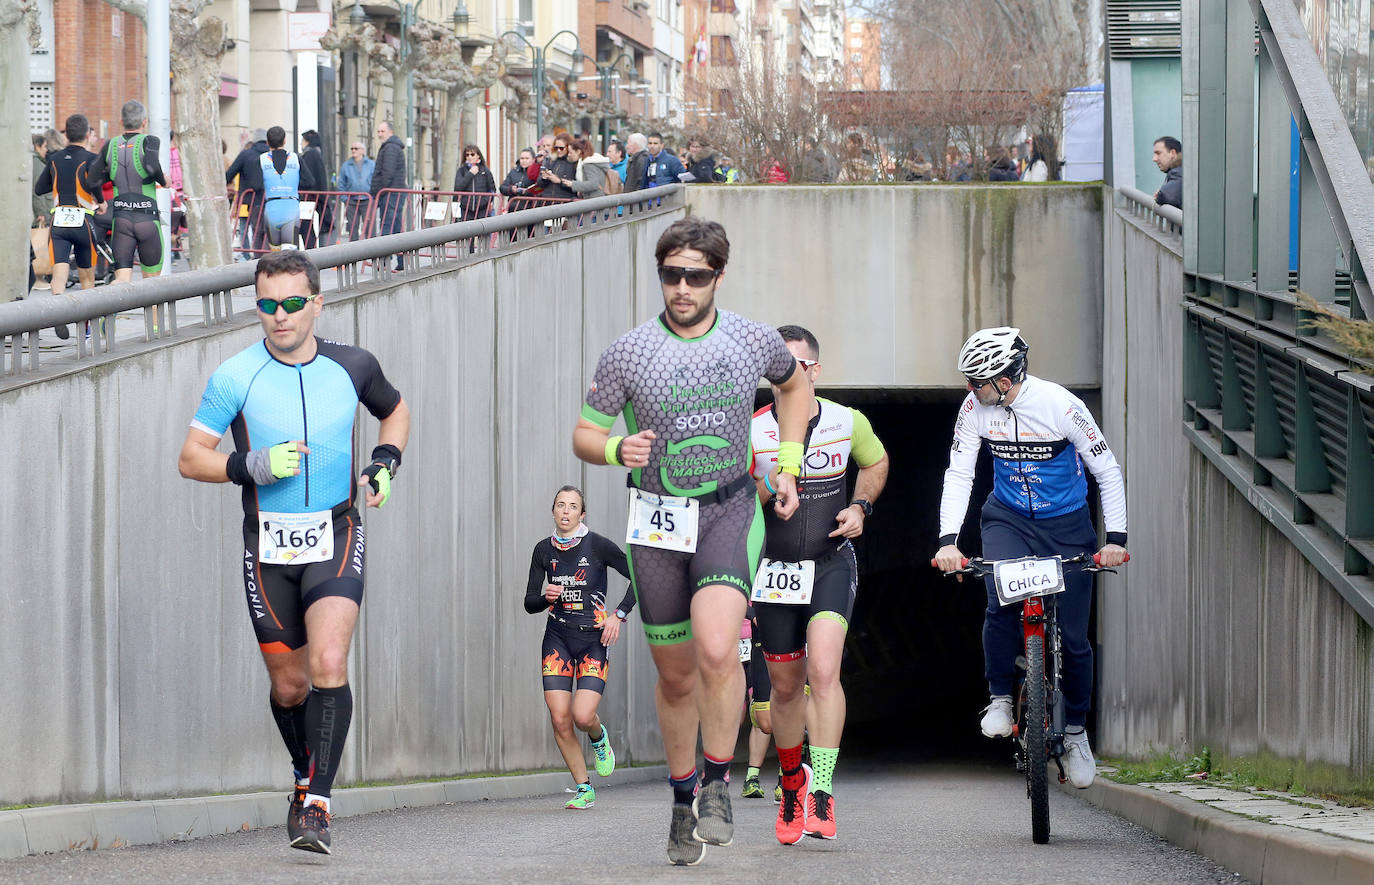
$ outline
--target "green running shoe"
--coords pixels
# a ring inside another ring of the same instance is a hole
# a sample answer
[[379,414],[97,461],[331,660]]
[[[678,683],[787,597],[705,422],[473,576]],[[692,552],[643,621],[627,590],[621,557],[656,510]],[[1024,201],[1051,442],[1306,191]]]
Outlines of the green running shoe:
[[608,777],[613,773],[615,766],[615,755],[609,741],[609,733],[603,724],[602,740],[591,742],[595,755],[595,769],[597,774],[602,777]]
[[746,777],[741,794],[741,798],[764,798],[764,794],[758,776]]
[[595,791],[589,784],[579,784],[576,795],[565,804],[566,809],[582,810],[593,807],[595,800]]

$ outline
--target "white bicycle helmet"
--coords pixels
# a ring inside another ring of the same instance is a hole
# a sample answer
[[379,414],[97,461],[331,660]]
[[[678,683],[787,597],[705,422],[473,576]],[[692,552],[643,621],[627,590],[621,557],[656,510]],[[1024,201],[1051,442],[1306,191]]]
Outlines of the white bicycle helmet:
[[1020,336],[1018,327],[996,327],[979,330],[970,336],[961,349],[958,359],[958,371],[970,380],[986,381],[1005,375],[1015,382],[1023,380],[1026,371],[1028,346]]

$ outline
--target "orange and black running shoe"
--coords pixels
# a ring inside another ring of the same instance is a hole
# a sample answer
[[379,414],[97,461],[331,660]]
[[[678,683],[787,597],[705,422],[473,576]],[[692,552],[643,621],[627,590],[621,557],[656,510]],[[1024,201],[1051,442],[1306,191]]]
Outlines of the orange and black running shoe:
[[308,787],[297,784],[294,788],[290,799],[287,819],[286,823],[289,842],[293,842],[302,834],[301,819],[305,805],[305,798],[308,792]]
[[329,827],[330,815],[322,802],[315,801],[309,804],[304,810],[301,817],[301,834],[291,841],[291,847],[326,854],[331,854]]

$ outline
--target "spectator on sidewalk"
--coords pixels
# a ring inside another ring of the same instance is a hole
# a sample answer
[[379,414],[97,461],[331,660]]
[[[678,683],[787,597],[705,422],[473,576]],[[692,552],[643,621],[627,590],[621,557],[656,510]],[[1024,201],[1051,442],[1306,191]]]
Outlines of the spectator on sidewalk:
[[649,156],[647,150],[647,138],[641,133],[635,132],[628,137],[626,145],[629,153],[625,172],[624,191],[628,192],[645,188],[645,174],[649,161]]
[[461,220],[470,220],[487,217],[491,212],[491,206],[495,197],[477,197],[470,194],[496,194],[496,186],[493,175],[487,165],[481,150],[474,144],[464,145],[462,162],[456,175],[453,190],[463,195],[458,197]]
[[346,211],[349,240],[358,240],[364,232],[362,228],[366,220],[368,201],[363,200],[362,195],[369,194],[375,166],[375,162],[366,155],[365,146],[361,141],[355,141],[350,147],[350,156],[341,166],[338,178],[338,190],[352,195],[347,198]]
[[[379,221],[378,235],[387,235],[399,232],[402,227],[405,204],[405,195],[401,193],[381,194],[382,190],[399,191],[407,189],[406,159],[404,142],[395,134],[391,121],[382,121],[375,132],[381,141],[376,157],[370,188],[375,213]],[[401,270],[403,265],[401,257],[397,255],[396,269]]]
[[253,130],[250,140],[235,158],[225,173],[226,184],[232,184],[237,177],[241,219],[243,223],[241,242],[243,247],[252,250],[265,251],[265,238],[260,220],[263,184],[260,157],[268,152],[265,129],[258,128]]
[[1047,134],[1037,134],[1031,138],[1028,163],[1022,175],[1021,181],[1036,182],[1057,181],[1061,180],[1061,174],[1056,141],[1053,137]]
[[686,171],[680,159],[664,148],[664,142],[661,133],[656,132],[650,134],[647,140],[648,161],[644,172],[644,187],[649,188],[679,182],[678,176]]
[[716,174],[716,158],[709,150],[709,144],[704,137],[698,136],[689,140],[686,164],[686,171],[692,175],[695,182],[701,183],[724,182],[724,176]]
[[1170,205],[1182,209],[1182,191],[1183,181],[1182,158],[1182,146],[1179,140],[1171,136],[1162,136],[1153,143],[1153,160],[1161,172],[1165,172],[1165,180],[1154,196],[1156,203],[1160,205]]

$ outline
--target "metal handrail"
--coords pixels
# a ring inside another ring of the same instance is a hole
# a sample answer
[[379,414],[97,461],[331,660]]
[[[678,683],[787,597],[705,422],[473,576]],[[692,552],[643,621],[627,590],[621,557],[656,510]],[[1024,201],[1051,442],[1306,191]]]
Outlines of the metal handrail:
[[[545,223],[566,220],[571,231],[598,224],[626,223],[648,213],[674,209],[683,205],[685,185],[673,184],[651,189],[576,201],[306,250],[321,269],[341,268],[342,287],[359,283],[359,265],[371,260],[374,280],[393,278],[392,257],[409,255],[408,265],[419,268],[426,257],[430,267],[469,261],[521,248],[530,242],[564,234],[563,225]],[[0,304],[0,358],[5,358],[5,375],[12,376],[39,368],[38,331],[60,325],[85,322],[137,309],[145,309],[145,341],[171,337],[177,332],[174,303],[191,298],[202,298],[205,327],[226,323],[233,316],[228,296],[234,290],[254,284],[255,260],[71,293]],[[451,253],[432,247],[471,241],[474,252],[465,247]],[[166,307],[161,324],[155,331],[150,308]],[[77,360],[88,355],[78,326]],[[108,353],[113,347],[113,333],[107,333],[101,351]]]
[[1374,298],[1364,269],[1374,267],[1374,188],[1362,157],[1293,0],[1249,0],[1261,37],[1286,95],[1290,111],[1298,121],[1303,146],[1332,221],[1341,250],[1350,263],[1352,289],[1366,317],[1374,317]]
[[1183,215],[1181,210],[1171,205],[1164,205],[1156,203],[1153,196],[1137,189],[1127,186],[1116,188],[1135,216],[1149,219],[1159,229],[1176,234],[1181,234],[1183,229]]

